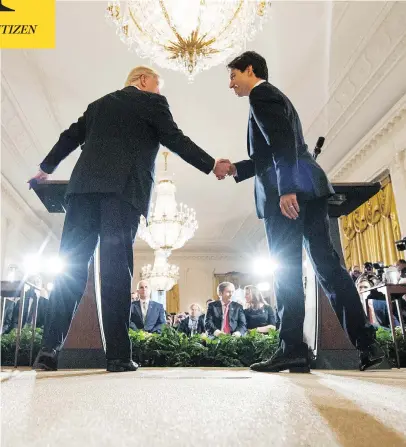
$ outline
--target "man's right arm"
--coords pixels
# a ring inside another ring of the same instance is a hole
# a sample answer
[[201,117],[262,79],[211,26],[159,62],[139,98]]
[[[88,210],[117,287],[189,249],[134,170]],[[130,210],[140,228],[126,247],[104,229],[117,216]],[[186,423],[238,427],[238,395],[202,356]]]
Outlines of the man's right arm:
[[153,95],[151,98],[151,110],[149,116],[150,123],[156,128],[161,144],[165,146],[178,155],[184,160],[206,174],[208,174],[215,168],[215,160],[188,137],[183,134],[174,121],[167,101],[165,97],[161,95]]

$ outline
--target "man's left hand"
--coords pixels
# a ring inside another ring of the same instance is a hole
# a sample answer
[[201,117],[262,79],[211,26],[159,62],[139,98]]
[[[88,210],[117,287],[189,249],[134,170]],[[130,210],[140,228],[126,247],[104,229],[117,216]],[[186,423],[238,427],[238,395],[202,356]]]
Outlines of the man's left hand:
[[286,194],[281,196],[280,199],[280,207],[282,214],[290,219],[296,219],[299,217],[299,213],[300,209],[297,200],[296,193],[292,193],[290,194]]

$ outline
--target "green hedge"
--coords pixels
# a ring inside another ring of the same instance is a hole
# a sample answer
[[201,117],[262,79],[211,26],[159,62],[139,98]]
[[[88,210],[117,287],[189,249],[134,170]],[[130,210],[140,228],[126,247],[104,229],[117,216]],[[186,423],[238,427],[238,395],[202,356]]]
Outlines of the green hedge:
[[[171,328],[166,327],[161,335],[149,334],[142,331],[130,331],[130,337],[133,348],[133,359],[142,366],[177,367],[207,366],[224,367],[245,367],[260,360],[268,358],[276,351],[278,343],[278,334],[275,330],[266,335],[260,334],[254,330],[249,332],[246,336],[239,338],[224,336],[214,340],[208,339],[197,335],[189,338]],[[1,336],[1,364],[6,367],[14,364],[14,355],[16,331],[12,330],[9,334]],[[394,347],[390,332],[380,328],[377,332],[378,341],[385,351],[392,366],[396,366]],[[19,366],[27,366],[29,362],[29,352],[31,337],[31,327],[24,327],[22,331],[19,361]],[[406,344],[401,335],[400,329],[397,328],[397,337],[402,367],[406,366]],[[42,329],[36,329],[34,345],[34,357],[40,348],[42,333]]]

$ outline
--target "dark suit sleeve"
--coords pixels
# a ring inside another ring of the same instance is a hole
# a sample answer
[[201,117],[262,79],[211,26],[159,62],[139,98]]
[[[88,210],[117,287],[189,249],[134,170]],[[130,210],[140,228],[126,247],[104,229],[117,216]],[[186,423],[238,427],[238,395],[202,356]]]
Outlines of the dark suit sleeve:
[[86,130],[86,111],[83,116],[79,118],[77,122],[72,124],[69,128],[62,133],[58,141],[40,165],[40,169],[45,172],[51,174],[56,169],[60,162],[64,159],[79,146],[83,144],[85,140]]
[[234,178],[237,183],[241,182],[254,176],[255,176],[255,165],[253,161],[254,160],[244,160],[239,162],[235,163],[236,171],[237,169],[237,174]]
[[182,320],[177,329],[177,331],[182,333],[186,334],[188,333],[187,329],[187,325],[186,324],[187,318],[186,318]]
[[247,332],[247,328],[246,319],[242,306],[239,306],[238,311],[237,326],[235,332],[240,332],[242,336],[243,335]]
[[290,193],[295,193],[300,191],[298,183],[298,161],[294,130],[291,121],[288,116],[283,98],[268,91],[264,93],[261,89],[254,89],[250,97],[250,102],[254,118],[264,137],[271,151],[273,157],[277,178],[279,196]]
[[151,332],[160,333],[161,333],[163,325],[165,325],[166,321],[165,318],[165,314],[163,306],[160,303],[158,311],[159,313],[156,325],[153,328]]
[[213,335],[213,334],[217,329],[215,326],[213,321],[214,311],[213,303],[210,303],[208,306],[206,315],[205,320],[205,328],[207,332],[209,335]]
[[160,95],[153,95],[151,98],[152,103],[150,119],[151,124],[155,127],[158,133],[160,143],[165,146],[178,155],[184,160],[206,174],[210,173],[214,166],[215,160],[208,154],[198,146],[188,137],[183,134],[174,121],[167,101],[165,97]]

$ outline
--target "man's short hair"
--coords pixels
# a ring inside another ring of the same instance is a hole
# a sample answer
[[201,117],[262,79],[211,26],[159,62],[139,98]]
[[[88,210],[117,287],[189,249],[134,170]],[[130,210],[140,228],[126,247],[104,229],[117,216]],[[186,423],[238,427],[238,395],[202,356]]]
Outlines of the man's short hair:
[[236,69],[243,72],[250,66],[252,66],[253,71],[256,77],[261,79],[268,80],[268,70],[266,61],[264,57],[253,51],[246,51],[232,60],[227,66],[228,69]]
[[235,285],[230,282],[223,282],[219,284],[217,288],[217,295],[220,296],[224,292],[225,288],[230,286],[235,287],[233,286]]
[[159,73],[153,69],[147,66],[137,66],[131,70],[127,78],[125,85],[125,87],[127,87],[136,83],[142,75],[151,76],[155,76],[159,77]]
[[138,292],[140,285],[140,283],[143,282],[147,284],[150,289],[150,284],[148,280],[140,280],[137,284],[136,288]]
[[201,313],[202,311],[202,310],[201,306],[197,303],[192,303],[191,305],[190,303],[189,310],[191,310],[193,306],[199,307],[198,308]]

